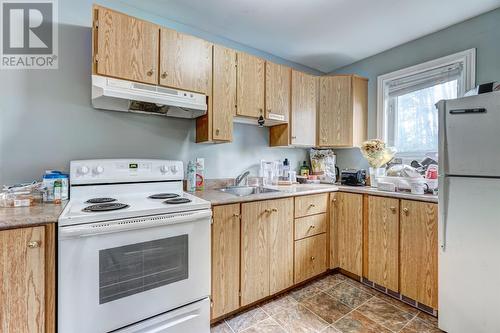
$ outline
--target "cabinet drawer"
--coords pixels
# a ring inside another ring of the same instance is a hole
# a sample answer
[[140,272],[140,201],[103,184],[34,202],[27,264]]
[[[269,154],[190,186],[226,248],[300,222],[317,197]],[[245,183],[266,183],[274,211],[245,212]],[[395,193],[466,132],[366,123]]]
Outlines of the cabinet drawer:
[[321,213],[325,213],[327,210],[327,201],[328,193],[313,195],[304,196],[300,196],[295,198],[295,218],[300,217],[312,215]]
[[295,219],[295,240],[296,240],[326,232],[327,218],[326,213],[319,214]]
[[322,273],[326,270],[326,234],[324,233],[315,236],[306,238],[301,240],[295,241],[295,267],[294,282],[298,283],[313,277]]

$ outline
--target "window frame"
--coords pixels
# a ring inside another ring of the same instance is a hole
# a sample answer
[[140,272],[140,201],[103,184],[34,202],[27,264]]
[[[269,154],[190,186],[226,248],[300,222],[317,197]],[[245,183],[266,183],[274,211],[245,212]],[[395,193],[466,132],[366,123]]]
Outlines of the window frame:
[[[384,107],[389,103],[386,99],[385,88],[388,82],[428,71],[433,69],[458,63],[462,64],[465,77],[465,81],[463,85],[459,85],[459,97],[467,91],[475,87],[476,83],[476,49],[472,48],[467,50],[429,61],[378,76],[377,81],[377,137],[387,143],[386,128],[389,107]],[[412,153],[397,153],[398,157],[411,159],[413,157],[421,158],[420,154]]]

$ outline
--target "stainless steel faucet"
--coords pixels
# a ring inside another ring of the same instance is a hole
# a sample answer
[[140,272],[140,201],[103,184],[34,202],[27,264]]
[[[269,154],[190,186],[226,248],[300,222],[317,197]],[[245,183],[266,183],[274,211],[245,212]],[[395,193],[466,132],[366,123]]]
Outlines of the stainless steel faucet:
[[236,177],[235,180],[235,186],[239,186],[241,183],[242,182],[247,179],[247,178],[250,173],[249,171],[246,171]]

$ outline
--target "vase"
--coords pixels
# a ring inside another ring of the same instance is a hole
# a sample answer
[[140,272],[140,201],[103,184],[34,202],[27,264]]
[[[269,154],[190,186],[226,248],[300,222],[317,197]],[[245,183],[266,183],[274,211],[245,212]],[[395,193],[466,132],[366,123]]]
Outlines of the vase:
[[377,177],[381,177],[386,175],[386,169],[382,167],[379,168],[369,167],[370,182],[370,186],[373,187],[377,187],[378,184]]

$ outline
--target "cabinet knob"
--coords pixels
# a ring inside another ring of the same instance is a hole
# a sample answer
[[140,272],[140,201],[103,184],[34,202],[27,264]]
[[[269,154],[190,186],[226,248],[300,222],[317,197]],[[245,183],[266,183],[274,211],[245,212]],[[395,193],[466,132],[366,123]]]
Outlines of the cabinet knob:
[[392,212],[396,212],[396,207],[392,206],[391,205],[390,209]]
[[217,136],[220,132],[220,129],[217,128],[216,130],[216,134]]
[[311,204],[310,203],[309,208],[313,208],[317,206],[315,204]]
[[32,249],[40,247],[40,242],[38,241],[30,241],[30,243],[29,241],[27,245],[28,247],[28,248]]
[[311,256],[311,261],[314,261],[315,259],[315,257],[313,256]]
[[153,75],[155,70],[153,69],[155,68],[151,68],[147,73],[147,76],[152,76]]
[[168,76],[167,72],[163,72],[161,75],[161,78],[164,79]]
[[409,211],[409,209],[407,208],[403,208],[403,213],[404,211],[405,215],[408,215]]
[[315,225],[310,225],[309,229],[314,229],[315,227]]
[[271,209],[265,209],[266,214],[267,213],[271,213]]
[[240,214],[234,213],[233,216],[235,218],[239,218],[240,216]]
[[291,136],[291,139],[296,139],[296,136]]
[[336,203],[337,201],[337,199],[335,198],[333,198],[332,202]]
[[272,212],[276,212],[279,210],[276,208],[272,208]]

